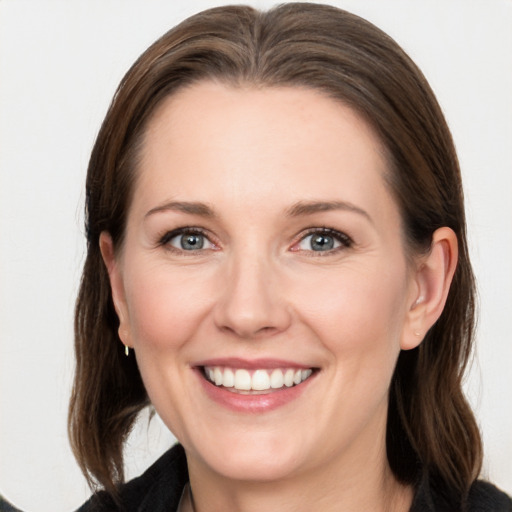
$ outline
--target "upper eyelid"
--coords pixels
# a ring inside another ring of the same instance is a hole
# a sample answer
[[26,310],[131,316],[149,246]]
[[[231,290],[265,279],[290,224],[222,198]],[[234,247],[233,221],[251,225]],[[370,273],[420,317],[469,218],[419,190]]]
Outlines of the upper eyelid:
[[187,227],[183,227],[170,230],[167,231],[162,235],[158,237],[159,244],[165,244],[174,238],[185,233],[198,234],[202,235],[206,238],[213,244],[215,243],[212,239],[211,235],[205,229],[197,227],[185,226]]
[[[316,227],[312,226],[301,230],[293,239],[293,245],[295,245],[303,240],[308,236],[318,233],[326,234],[334,237],[347,246],[352,245],[354,242],[351,236],[346,233],[336,229],[324,226],[322,227]],[[158,237],[158,243],[162,245],[166,244],[175,237],[185,233],[199,234],[206,237],[211,244],[218,245],[218,242],[209,230],[196,226],[185,226],[172,229],[167,231],[162,235]]]
[[[313,227],[304,230],[295,237],[295,240],[289,250],[292,252],[300,252],[305,255],[319,257],[326,257],[337,254],[340,252],[354,247],[354,242],[353,238],[344,232],[336,229],[325,227]],[[303,242],[307,237],[315,234],[316,233],[331,236],[337,240],[340,246],[324,251],[315,251],[311,249],[300,249],[296,247]]]
[[343,232],[333,228],[323,227],[311,227],[313,228],[308,228],[297,235],[297,241],[300,241],[309,236],[316,233],[327,234],[346,242],[353,243],[352,237],[347,234]]

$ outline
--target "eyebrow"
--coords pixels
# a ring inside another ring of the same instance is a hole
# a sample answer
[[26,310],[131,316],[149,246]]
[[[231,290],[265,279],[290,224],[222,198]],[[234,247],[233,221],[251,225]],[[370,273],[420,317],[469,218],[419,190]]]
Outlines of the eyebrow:
[[349,202],[343,201],[301,201],[296,203],[286,210],[286,215],[290,217],[296,217],[306,215],[311,215],[315,213],[322,212],[340,210],[353,212],[361,215],[373,224],[373,221],[369,214],[364,210]]
[[[333,211],[340,210],[353,212],[362,215],[373,224],[373,220],[367,212],[349,202],[343,201],[299,201],[287,209],[285,213],[287,217],[296,217],[310,215],[320,212]],[[177,201],[170,201],[151,209],[146,213],[145,218],[157,213],[169,211],[175,211],[211,218],[216,216],[212,208],[205,203],[199,202]]]
[[146,218],[154,214],[169,211],[176,211],[200,216],[213,218],[215,215],[211,207],[204,203],[200,202],[169,201],[146,212],[145,218]]

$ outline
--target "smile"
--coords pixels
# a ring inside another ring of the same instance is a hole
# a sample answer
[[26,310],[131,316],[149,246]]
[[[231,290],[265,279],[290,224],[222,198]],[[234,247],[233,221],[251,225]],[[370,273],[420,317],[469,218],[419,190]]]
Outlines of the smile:
[[198,361],[191,365],[206,396],[210,400],[223,407],[238,413],[260,414],[269,412],[283,407],[295,401],[312,387],[321,372],[321,368],[301,364],[294,361],[289,361],[270,358],[263,358],[250,360],[231,357]]
[[256,394],[273,392],[285,388],[290,388],[298,385],[305,381],[312,375],[313,371],[311,368],[285,368],[257,369],[251,370],[243,368],[237,368],[217,366],[203,366],[203,374],[206,379],[217,386],[235,393]]

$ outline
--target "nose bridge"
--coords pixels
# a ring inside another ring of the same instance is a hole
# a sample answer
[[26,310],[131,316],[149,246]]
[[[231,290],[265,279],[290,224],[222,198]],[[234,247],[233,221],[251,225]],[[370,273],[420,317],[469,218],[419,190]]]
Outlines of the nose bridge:
[[243,338],[250,338],[282,331],[288,326],[290,319],[289,313],[282,289],[278,263],[263,251],[247,246],[237,251],[233,251],[228,260],[224,277],[225,287],[217,304],[216,321],[219,328],[232,332]]

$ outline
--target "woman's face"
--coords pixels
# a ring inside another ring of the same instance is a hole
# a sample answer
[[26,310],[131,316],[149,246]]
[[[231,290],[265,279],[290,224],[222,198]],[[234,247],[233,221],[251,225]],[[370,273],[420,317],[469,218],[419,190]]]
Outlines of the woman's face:
[[369,127],[351,109],[315,91],[298,88],[234,88],[204,81],[179,92],[164,102],[148,126],[134,196],[129,212],[124,245],[109,269],[123,342],[133,347],[147,392],[159,415],[185,447],[191,465],[232,479],[273,480],[346,463],[369,464],[384,448],[388,388],[401,344],[409,329],[408,314],[418,292],[413,272],[406,260],[398,208],[385,183],[386,163],[380,143]]

